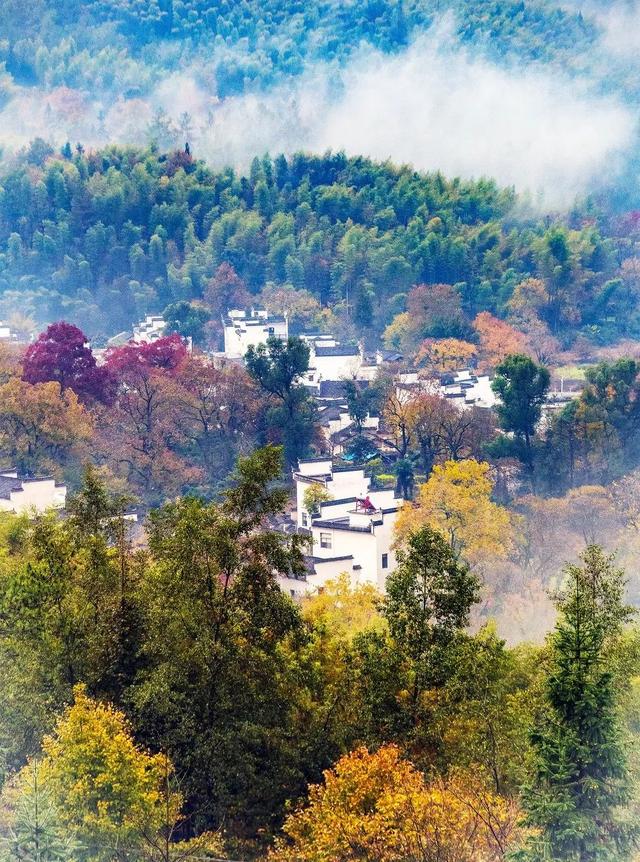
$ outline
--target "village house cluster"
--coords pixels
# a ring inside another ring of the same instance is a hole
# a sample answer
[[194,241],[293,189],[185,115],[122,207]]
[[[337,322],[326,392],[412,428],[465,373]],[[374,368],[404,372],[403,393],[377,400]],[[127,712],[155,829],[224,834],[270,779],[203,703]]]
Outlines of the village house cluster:
[[[283,529],[297,531],[310,539],[304,577],[280,579],[281,587],[295,599],[323,589],[327,582],[346,572],[354,584],[371,584],[384,591],[386,578],[394,569],[396,561],[393,540],[394,523],[402,501],[392,489],[374,489],[362,467],[348,465],[344,458],[355,428],[348,407],[344,381],[355,381],[362,389],[372,384],[381,369],[392,375],[398,400],[413,398],[417,391],[441,395],[462,411],[471,408],[493,409],[497,403],[490,377],[469,367],[431,378],[405,367],[401,353],[381,350],[367,356],[362,343],[343,344],[327,333],[305,333],[300,336],[309,346],[309,367],[302,381],[316,400],[326,455],[300,461],[292,476],[295,489],[295,510]],[[267,309],[230,309],[223,319],[224,351],[210,354],[211,362],[242,363],[249,348],[264,345],[273,337],[286,340],[290,334],[287,316],[271,316]],[[34,515],[51,509],[64,510],[67,488],[48,477],[21,476],[13,469],[0,473],[0,511]],[[107,342],[107,347],[131,342],[152,343],[167,334],[167,323],[161,315],[148,315],[126,332],[119,333]],[[362,433],[371,440],[373,449],[384,450],[385,443],[378,415],[368,415],[361,424]],[[546,411],[556,409],[577,393],[561,390],[550,391]],[[0,341],[26,340],[0,322]],[[309,488],[322,489],[320,495],[307,495]],[[95,350],[99,362],[103,361],[104,350]],[[312,506],[307,499],[316,499]]]

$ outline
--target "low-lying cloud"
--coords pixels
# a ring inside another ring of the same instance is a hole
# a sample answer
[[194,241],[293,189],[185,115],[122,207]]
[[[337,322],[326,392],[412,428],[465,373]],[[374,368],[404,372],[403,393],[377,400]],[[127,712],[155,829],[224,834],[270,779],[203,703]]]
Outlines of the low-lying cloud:
[[332,96],[328,75],[317,70],[292,89],[281,90],[264,98],[250,96],[225,102],[216,112],[213,130],[201,141],[206,154],[215,162],[246,158],[255,152],[304,149],[320,152],[330,149],[411,164],[419,170],[442,170],[446,175],[467,177],[492,176],[500,183],[545,196],[544,202],[553,206],[569,203],[577,194],[616,170],[617,161],[634,139],[635,121],[631,110],[616,99],[592,96],[573,81],[540,71],[528,72],[502,69],[457,50],[442,51],[433,39],[423,38],[399,56],[367,53],[342,72],[340,93]]
[[340,150],[413,165],[416,169],[466,177],[492,176],[499,182],[542,197],[542,204],[553,207],[570,204],[574,197],[605,178],[613,178],[623,156],[634,140],[636,120],[632,109],[616,98],[593,95],[577,81],[544,70],[504,69],[474,57],[453,43],[446,26],[423,37],[401,54],[391,56],[363,49],[342,71],[320,64],[290,83],[265,94],[249,94],[220,102],[187,72],[168,76],[147,100],[117,100],[108,106],[68,92],[61,94],[32,93],[13,99],[0,115],[0,127],[9,138],[25,141],[38,134],[61,141],[80,137],[93,146],[106,140],[134,144],[146,140],[154,112],[162,106],[176,122],[184,111],[191,115],[195,151],[215,166],[230,164],[245,169],[255,155],[280,152]]
[[427,42],[419,42],[403,56],[373,62],[368,68],[356,68],[348,74],[344,98],[330,109],[320,136],[319,146],[343,147],[350,152],[365,152],[381,159],[388,156],[426,170],[437,168],[449,175],[476,176],[485,175],[534,193],[544,192],[546,202],[555,203],[567,200],[590,184],[633,139],[634,121],[629,109],[614,100],[591,97],[577,90],[575,83],[541,72],[508,71],[468,57],[465,53],[440,54]]
[[568,10],[574,12],[578,10],[595,21],[601,29],[601,38],[600,43],[603,49],[616,57],[626,60],[633,60],[637,62],[640,42],[640,3],[636,0],[565,0],[565,4]]

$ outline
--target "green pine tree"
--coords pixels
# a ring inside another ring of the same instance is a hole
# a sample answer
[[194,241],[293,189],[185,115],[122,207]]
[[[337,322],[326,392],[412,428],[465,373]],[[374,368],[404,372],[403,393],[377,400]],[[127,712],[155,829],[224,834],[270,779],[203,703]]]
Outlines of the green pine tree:
[[635,839],[635,831],[625,811],[630,789],[622,738],[616,711],[616,686],[607,662],[608,651],[630,613],[623,600],[625,583],[624,573],[614,567],[612,557],[606,557],[598,546],[589,546],[581,558],[582,565],[566,567],[566,587],[557,597],[559,618],[550,640],[550,667],[546,682],[545,710],[532,735],[533,761],[532,779],[524,794],[526,822],[537,831],[522,856],[528,860],[562,862],[611,862],[629,859],[629,849]]
[[28,768],[21,772],[21,781],[19,786],[11,786],[5,793],[6,803],[11,815],[11,823],[5,834],[0,835],[0,862],[72,862],[81,858],[79,847],[72,832],[60,822],[58,811],[52,797],[39,780],[40,767],[37,761],[33,760]]
[[397,553],[397,567],[386,581],[386,595],[380,606],[398,650],[412,661],[414,680],[412,702],[417,705],[422,691],[429,686],[439,684],[447,673],[445,655],[450,656],[457,638],[468,624],[471,609],[478,599],[479,585],[477,577],[465,564],[458,561],[445,538],[427,526],[409,536],[408,549]]

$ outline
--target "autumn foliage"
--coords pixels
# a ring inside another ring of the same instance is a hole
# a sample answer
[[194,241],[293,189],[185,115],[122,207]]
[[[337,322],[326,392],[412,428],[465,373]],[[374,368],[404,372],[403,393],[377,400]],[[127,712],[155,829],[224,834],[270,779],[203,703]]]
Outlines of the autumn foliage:
[[419,348],[415,360],[417,366],[424,366],[429,371],[439,374],[466,368],[474,361],[477,353],[476,346],[466,341],[454,338],[444,339],[426,339]]
[[183,340],[179,335],[173,334],[148,343],[139,343],[133,342],[124,346],[110,349],[106,356],[106,366],[115,378],[126,382],[136,376],[147,375],[154,370],[170,372],[176,371],[183,363],[187,355],[187,350]]
[[95,358],[87,343],[87,338],[77,327],[65,322],[59,322],[50,325],[27,350],[23,365],[23,380],[32,384],[53,381],[58,383],[63,394],[70,388],[84,404],[97,402],[110,403],[113,399],[114,382],[107,368],[98,366]]
[[420,486],[417,504],[406,503],[397,517],[396,530],[399,539],[403,540],[420,527],[426,525],[440,532],[446,537],[454,551],[471,562],[479,562],[493,558],[505,556],[512,543],[512,524],[509,512],[491,499],[493,485],[488,464],[470,459],[459,461],[449,461],[435,467],[428,481]]
[[349,862],[365,858],[374,862],[396,862],[400,859],[412,862],[499,862],[518,836],[518,810],[514,804],[486,790],[478,773],[462,773],[449,779],[430,782],[405,759],[395,745],[385,745],[375,752],[360,748],[340,759],[334,769],[324,772],[324,783],[310,788],[308,805],[290,816],[284,826],[285,839],[280,840],[270,858],[271,862]]
[[15,469],[26,475],[50,474],[60,478],[63,471],[75,454],[77,458],[94,433],[94,424],[90,413],[83,407],[73,389],[68,389],[63,393],[58,382],[53,381],[30,384],[14,376],[0,386],[0,448],[6,468]]
[[473,324],[479,339],[479,369],[485,373],[490,372],[505,359],[508,355],[526,352],[527,348],[526,341],[522,333],[506,322],[495,317],[488,312],[481,312],[475,319]]
[[132,493],[144,502],[158,503],[188,487],[205,485],[210,487],[228,475],[238,454],[247,451],[254,440],[263,402],[255,385],[242,368],[216,367],[200,354],[189,354],[183,339],[177,333],[146,344],[133,342],[106,351],[103,365],[98,365],[82,331],[67,323],[52,324],[26,352],[23,361],[19,351],[3,347],[0,357],[0,467],[29,475],[51,474],[60,479],[78,479],[82,463],[91,456],[119,481],[126,480]]

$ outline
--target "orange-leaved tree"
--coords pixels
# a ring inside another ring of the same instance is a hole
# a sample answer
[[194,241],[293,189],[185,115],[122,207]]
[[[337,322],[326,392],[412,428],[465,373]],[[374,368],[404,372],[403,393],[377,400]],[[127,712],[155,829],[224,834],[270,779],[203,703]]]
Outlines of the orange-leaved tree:
[[90,440],[93,432],[93,423],[90,415],[72,390],[67,390],[63,395],[57,382],[31,384],[13,376],[0,386],[0,450],[6,463],[2,466],[16,469],[22,473],[50,473],[60,477],[65,466],[76,456],[76,460],[80,460],[79,448]]
[[430,782],[409,762],[403,759],[397,745],[386,745],[372,753],[362,747],[341,758],[334,768],[324,773],[324,783],[310,788],[308,805],[289,816],[284,826],[285,837],[278,840],[270,856],[271,862],[347,862],[364,859],[374,862],[499,862],[519,839],[518,810],[514,803],[487,790],[479,773],[465,772],[445,780],[435,779]]
[[503,361],[509,354],[519,354],[527,352],[527,345],[525,336],[510,324],[493,316],[488,312],[481,312],[474,320],[473,325],[478,335],[479,341],[478,357],[480,371],[489,372]]

